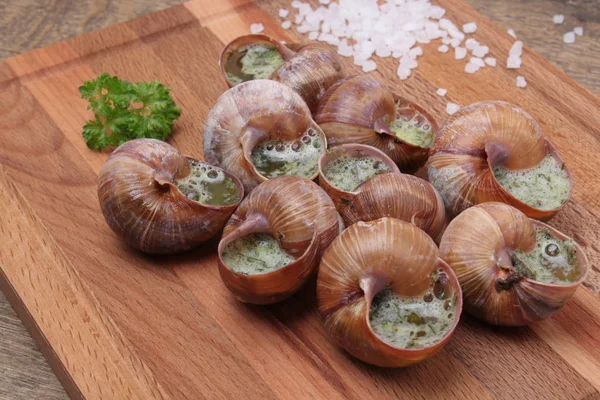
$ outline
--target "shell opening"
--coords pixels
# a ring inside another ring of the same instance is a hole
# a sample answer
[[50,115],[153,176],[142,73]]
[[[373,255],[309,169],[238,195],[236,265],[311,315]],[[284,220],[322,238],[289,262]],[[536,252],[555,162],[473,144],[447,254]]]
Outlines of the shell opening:
[[223,249],[221,257],[224,263],[229,269],[238,274],[247,275],[253,275],[271,272],[286,266],[298,259],[291,255],[279,246],[279,244],[275,238],[269,234],[265,233],[252,233],[235,239],[229,242]]
[[460,313],[458,305],[458,295],[452,287],[448,274],[441,268],[432,273],[431,282],[426,291],[418,296],[405,297],[395,293],[392,287],[388,287],[382,290],[374,297],[370,307],[368,318],[371,329],[378,338],[390,346],[406,349],[422,348],[431,346],[441,341],[453,328]]
[[389,132],[404,142],[417,147],[426,148],[430,148],[433,144],[435,137],[435,124],[432,118],[423,111],[418,109],[411,103],[398,98],[396,101],[396,112],[394,118],[387,125]]
[[331,159],[326,164],[323,169],[323,176],[327,179],[329,183],[340,190],[348,192],[353,192],[363,183],[372,177],[383,173],[392,172],[392,169],[380,157],[365,155],[359,150],[346,155],[341,155],[337,158]]
[[512,170],[507,168],[500,162],[495,162],[490,159],[490,164],[494,176],[497,182],[508,192],[514,197],[520,201],[532,207],[542,210],[553,210],[558,208],[565,204],[570,198],[572,188],[570,178],[562,162],[558,160],[551,154],[547,154],[538,165],[532,168],[521,170]]
[[252,147],[249,158],[257,173],[266,179],[270,179],[286,175],[293,175],[311,179],[315,177],[318,171],[318,161],[322,154],[326,153],[326,143],[323,135],[318,132],[314,127],[309,127],[301,136],[294,140],[275,139],[265,138]]
[[536,238],[536,243],[534,248],[529,251],[512,251],[510,255],[516,274],[541,283],[556,285],[571,285],[580,281],[584,273],[578,260],[576,244],[570,239],[562,239],[555,235],[548,229],[540,225],[535,225],[534,227]]
[[[189,173],[185,176],[175,180],[175,186],[189,199],[204,205],[223,206],[233,205],[239,202],[243,194],[242,190],[233,178],[227,175],[225,171],[221,169],[199,161],[188,159],[189,165]],[[159,183],[158,177],[154,179]]]
[[266,41],[259,41],[240,47],[229,53],[225,61],[224,70],[226,77],[230,84],[235,85],[244,82],[257,79],[268,79],[284,62],[284,58],[279,49],[273,44]]

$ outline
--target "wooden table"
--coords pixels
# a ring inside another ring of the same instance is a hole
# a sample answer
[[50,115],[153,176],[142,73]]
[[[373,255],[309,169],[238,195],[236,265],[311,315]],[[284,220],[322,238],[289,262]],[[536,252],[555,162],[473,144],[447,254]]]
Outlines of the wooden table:
[[[600,58],[594,48],[600,38],[600,7],[597,1],[576,0],[563,5],[547,0],[524,1],[510,0],[502,2],[478,0],[468,0],[474,7],[503,27],[516,29],[517,35],[531,47],[566,70],[570,75],[596,94],[600,95]],[[8,57],[70,37],[158,10],[182,2],[178,0],[139,0],[123,2],[115,2],[96,0],[42,2],[31,0],[9,0],[0,5],[0,59]],[[66,398],[66,395],[42,356],[5,299],[0,292],[0,399],[29,399],[33,398],[56,399]],[[562,34],[574,26],[583,26],[585,30],[584,36],[577,38],[576,44],[566,46],[562,41]],[[566,22],[560,26],[554,26],[551,20],[552,14],[565,14]]]

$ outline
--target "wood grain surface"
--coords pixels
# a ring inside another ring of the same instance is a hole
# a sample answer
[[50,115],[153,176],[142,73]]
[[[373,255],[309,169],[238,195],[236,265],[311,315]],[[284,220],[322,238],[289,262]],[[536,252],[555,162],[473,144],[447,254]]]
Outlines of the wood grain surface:
[[[99,212],[95,192],[96,173],[107,155],[89,152],[79,135],[87,114],[75,88],[104,70],[134,80],[158,78],[174,89],[174,97],[184,110],[171,143],[198,156],[203,118],[225,87],[214,62],[223,42],[248,30],[249,23],[259,21],[267,24],[267,34],[286,35],[267,15],[276,15],[277,1],[248,4],[241,0],[233,3],[197,1],[8,60],[0,66],[0,155],[0,239],[4,244],[0,259],[6,291],[71,395],[93,398],[183,398],[239,396],[262,397],[326,397],[391,396],[463,398],[597,398],[600,387],[600,356],[597,333],[600,327],[600,308],[597,295],[582,289],[560,315],[533,328],[494,330],[466,317],[450,345],[437,357],[413,369],[383,372],[350,359],[328,342],[315,312],[310,287],[283,304],[261,308],[236,303],[220,283],[211,253],[214,243],[203,250],[170,259],[151,259],[129,251],[111,235]],[[502,69],[482,71],[467,82],[458,63],[429,50],[415,76],[404,84],[391,80],[395,91],[430,107],[433,115],[443,121],[445,103],[435,96],[436,87],[449,87],[449,99],[463,104],[490,97],[510,100],[532,111],[575,171],[576,190],[573,202],[551,222],[584,244],[593,265],[599,265],[598,235],[600,210],[598,186],[593,185],[599,134],[598,99],[573,83],[538,55],[526,49],[522,72],[531,84],[524,91],[514,87],[514,74]],[[472,2],[475,8],[507,27],[512,27],[523,40],[561,66],[596,93],[600,93],[600,59],[593,50],[598,38],[598,2],[561,3],[546,1]],[[43,8],[27,0],[0,4],[0,51],[3,56],[15,54],[165,6],[170,2],[54,2]],[[61,398],[65,396],[14,316],[0,302],[0,399]],[[474,36],[488,45],[503,64],[512,40],[472,9],[448,0],[442,2],[457,23],[477,20],[481,30]],[[562,33],[574,25],[584,26],[586,34],[570,47],[562,43]],[[566,14],[565,26],[553,26],[551,16],[556,13]],[[382,76],[392,78],[392,63],[386,62]],[[597,274],[587,284],[597,290]]]

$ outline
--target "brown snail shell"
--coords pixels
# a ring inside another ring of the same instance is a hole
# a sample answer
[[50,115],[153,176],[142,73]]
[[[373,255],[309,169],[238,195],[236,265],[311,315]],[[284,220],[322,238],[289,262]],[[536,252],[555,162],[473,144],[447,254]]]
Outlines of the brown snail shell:
[[514,250],[530,251],[536,244],[534,225],[542,226],[562,241],[568,239],[564,234],[541,222],[529,218],[516,208],[502,203],[491,202],[475,206],[464,211],[451,222],[443,236],[440,246],[440,255],[454,270],[463,290],[464,306],[469,313],[491,324],[511,326],[523,326],[550,317],[562,307],[585,279],[589,269],[589,263],[580,245],[575,245],[577,265],[581,275],[577,281],[567,285],[559,285],[539,282],[520,275],[515,269],[510,258],[510,252]]
[[226,171],[222,171],[234,181],[239,191],[239,201],[234,205],[208,205],[191,200],[178,189],[174,182],[190,174],[190,160],[201,162],[182,155],[172,146],[156,139],[136,139],[125,143],[114,150],[101,169],[99,175],[98,196],[102,212],[110,228],[132,247],[144,252],[154,254],[172,254],[188,250],[201,244],[220,231],[243,197],[243,186],[237,178]]
[[[359,222],[351,226],[335,239],[322,258],[319,268],[317,287],[318,306],[326,329],[332,339],[356,358],[371,364],[386,367],[400,367],[417,363],[438,352],[449,340],[458,322],[462,304],[460,286],[452,270],[439,256],[437,247],[429,236],[412,224],[392,218],[383,218],[369,222]],[[388,287],[397,294],[404,296],[418,296],[430,286],[432,272],[440,267],[447,273],[450,285],[457,297],[456,316],[448,333],[438,342],[428,347],[407,349],[391,346],[377,337],[370,326],[369,317],[372,301],[376,294]]]
[[[413,223],[419,228],[423,230],[438,243],[446,226],[446,216],[443,202],[440,196],[430,183],[414,176],[401,173],[391,159],[378,149],[370,146],[355,144],[346,144],[335,147],[322,156],[319,163],[319,184],[332,199],[346,226],[349,226],[359,221],[369,221],[385,217],[390,217]],[[385,173],[374,176],[364,182],[353,191],[344,191],[331,184],[327,179],[324,173],[327,164],[341,157],[366,157],[378,158],[390,168],[391,173]]]
[[307,104],[311,112],[315,112],[322,97],[326,90],[343,76],[343,71],[341,61],[336,51],[331,47],[321,43],[295,44],[285,44],[266,35],[260,34],[252,34],[238,37],[224,47],[220,56],[220,68],[230,88],[234,85],[227,77],[227,62],[231,56],[246,46],[258,44],[267,44],[275,47],[283,57],[284,62],[269,78],[289,86],[299,94]]
[[[298,94],[287,86],[271,80],[255,80],[242,83],[231,88],[221,95],[210,112],[205,123],[203,140],[204,156],[208,163],[220,166],[234,174],[243,182],[246,193],[250,192],[259,184],[267,179],[258,172],[251,160],[252,149],[265,140],[276,140],[293,141],[298,139],[312,128],[323,142],[322,151],[326,152],[326,139],[321,129],[313,120],[306,104]],[[318,173],[316,169],[314,175],[309,179],[315,179]]]
[[472,104],[463,108],[449,118],[436,137],[427,165],[428,179],[440,193],[450,214],[456,215],[469,207],[482,203],[496,201],[512,205],[532,218],[546,220],[555,215],[569,200],[556,209],[546,210],[535,208],[517,199],[496,180],[493,171],[494,166],[502,164],[508,169],[515,170],[527,169],[537,166],[548,153],[564,166],[562,159],[552,144],[543,137],[538,123],[525,111],[506,102],[498,101],[485,101]]
[[[219,270],[222,280],[239,301],[256,304],[269,304],[285,299],[300,289],[314,271],[324,251],[344,227],[342,222],[331,200],[323,190],[313,182],[296,176],[282,176],[262,183],[246,198],[232,216],[225,227],[221,241],[218,246],[219,262]],[[288,265],[268,273],[249,275],[239,274],[231,270],[224,262],[222,256],[225,246],[234,240],[252,233],[267,233],[277,240],[280,247],[292,255],[297,256],[296,260]]]
[[429,152],[429,148],[424,148],[405,142],[390,130],[387,124],[392,122],[397,116],[411,117],[420,113],[424,119],[423,122],[431,125],[433,132],[437,132],[437,125],[435,121],[425,110],[414,104],[393,94],[380,82],[368,74],[345,78],[339,81],[328,89],[320,103],[315,119],[325,133],[330,147],[350,143],[359,143],[369,145],[377,148],[389,156],[399,167],[402,172],[413,172],[426,163]]

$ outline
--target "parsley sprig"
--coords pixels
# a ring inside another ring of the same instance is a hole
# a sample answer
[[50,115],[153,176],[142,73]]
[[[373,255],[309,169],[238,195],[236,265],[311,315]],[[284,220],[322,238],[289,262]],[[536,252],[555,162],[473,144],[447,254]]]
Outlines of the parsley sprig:
[[118,146],[130,140],[138,138],[153,138],[161,140],[165,140],[172,131],[173,123],[180,115],[181,111],[176,105],[170,95],[170,88],[164,86],[157,80],[150,82],[130,82],[105,73],[94,80],[87,81],[79,88],[82,98],[90,102],[88,109],[93,111],[95,117],[84,125],[83,136],[89,148],[97,151]]

